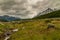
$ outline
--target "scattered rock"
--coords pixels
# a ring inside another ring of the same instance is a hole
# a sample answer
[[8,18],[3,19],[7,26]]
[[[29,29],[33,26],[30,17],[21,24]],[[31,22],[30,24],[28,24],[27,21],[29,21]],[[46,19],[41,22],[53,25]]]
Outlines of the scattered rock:
[[55,26],[52,24],[48,24],[47,30],[48,29],[55,29]]
[[9,39],[11,34],[13,34],[13,32],[17,32],[19,30],[17,29],[9,29],[11,30],[7,30],[3,35],[4,35],[4,40],[8,40]]
[[13,33],[10,32],[6,32],[4,33],[5,37],[9,36]]
[[11,31],[16,32],[18,31],[18,29],[14,29]]
[[4,40],[8,40],[10,37],[11,36],[7,36],[7,38],[6,36]]

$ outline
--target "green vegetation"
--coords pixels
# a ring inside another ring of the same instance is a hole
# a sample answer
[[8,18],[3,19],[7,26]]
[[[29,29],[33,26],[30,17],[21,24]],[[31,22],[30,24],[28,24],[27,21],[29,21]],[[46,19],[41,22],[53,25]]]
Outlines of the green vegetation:
[[[16,21],[14,22],[13,20],[12,22],[0,22],[0,37],[3,36],[1,34],[4,33],[5,30],[7,30],[8,31],[10,28],[18,28],[19,30],[19,31],[12,34],[9,40],[60,40],[60,19],[35,19],[35,20],[29,20],[28,22],[26,19],[25,21],[22,20],[22,21]],[[50,23],[50,24],[54,24],[55,28],[52,29],[47,29],[48,25]],[[2,40],[3,39],[3,37],[2,38],[0,38],[0,40]],[[8,30],[7,30],[8,29]]]
[[[60,18],[57,17],[60,17],[60,10],[57,10],[59,11],[52,12],[48,14],[40,16],[40,17],[37,17],[33,19],[20,20],[19,22],[19,20],[13,21],[7,22],[9,21],[3,20],[1,20],[0,23],[0,40],[4,40],[4,34],[5,32],[10,30],[11,29],[16,29],[14,28],[20,29],[16,32],[11,34],[9,39],[7,40],[60,40]],[[43,19],[44,18],[46,18],[46,19]],[[4,21],[6,22],[1,22]],[[41,20],[40,18],[41,18],[42,18]],[[49,18],[48,20],[47,18]],[[51,27],[50,28],[50,26],[51,26]]]
[[60,10],[58,10],[47,14],[36,17],[33,19],[38,19],[49,18],[59,18],[60,16]]

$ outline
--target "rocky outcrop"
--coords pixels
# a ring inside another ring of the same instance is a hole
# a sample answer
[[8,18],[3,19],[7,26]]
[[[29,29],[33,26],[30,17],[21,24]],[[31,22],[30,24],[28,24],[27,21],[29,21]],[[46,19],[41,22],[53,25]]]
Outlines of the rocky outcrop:
[[11,29],[13,28],[10,29],[6,30],[8,29],[4,30],[4,31],[0,36],[0,40],[8,40],[11,36],[12,34],[18,31],[18,29],[13,29],[15,28]]

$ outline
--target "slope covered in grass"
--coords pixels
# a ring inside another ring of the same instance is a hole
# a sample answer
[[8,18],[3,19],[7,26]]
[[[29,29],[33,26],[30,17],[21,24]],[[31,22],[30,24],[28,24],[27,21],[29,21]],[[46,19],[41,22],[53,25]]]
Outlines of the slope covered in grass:
[[60,16],[60,10],[58,10],[47,14],[35,17],[34,19],[37,19],[42,18],[40,19],[47,18],[59,18]]
[[[19,29],[17,32],[13,33],[9,39],[9,40],[60,40],[60,19],[36,19],[36,20],[25,20],[25,21],[22,20],[22,21],[16,21],[15,22],[13,21],[13,22],[0,22],[0,37],[2,36],[2,38],[0,38],[0,40],[3,40],[4,38],[3,34],[2,33],[4,33],[4,30],[7,30],[8,31],[9,29],[11,29],[11,28],[16,28]],[[54,24],[55,28],[52,29],[47,29],[48,25],[50,23],[50,24]],[[55,29],[55,28],[57,28]]]

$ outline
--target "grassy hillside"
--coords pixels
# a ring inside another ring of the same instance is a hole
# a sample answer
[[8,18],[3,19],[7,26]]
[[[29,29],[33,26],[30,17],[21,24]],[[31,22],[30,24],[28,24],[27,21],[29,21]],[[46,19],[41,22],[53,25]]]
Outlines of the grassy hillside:
[[[29,20],[25,21],[27,20],[23,21],[17,21],[13,22],[15,21],[9,22],[0,22],[0,40],[3,40],[4,38],[3,34],[6,29],[7,31],[12,28],[16,28],[19,29],[17,32],[13,33],[9,39],[10,40],[60,40],[60,19],[34,19],[36,20],[31,20],[27,21]],[[53,24],[55,28],[48,28],[48,24]],[[2,35],[2,39],[1,37]]]
[[47,14],[36,17],[33,19],[39,19],[42,18],[40,19],[47,18],[59,18],[60,16],[60,10],[58,10]]
[[[10,38],[8,40],[60,40],[60,18],[57,17],[60,17],[60,10],[49,13],[49,14],[42,15],[33,19],[20,20],[20,21],[10,21],[10,22],[8,22],[6,20],[2,20],[6,22],[2,22],[2,21],[0,21],[0,40],[4,40],[5,39],[5,35],[4,35],[6,32],[11,32],[11,29],[18,29],[18,31],[17,32],[14,32],[14,33],[12,32],[12,34],[10,35]],[[43,19],[43,18],[46,18],[46,19]],[[49,19],[47,19],[48,17]],[[41,19],[42,18],[42,19]],[[9,34],[8,35],[9,35]]]

